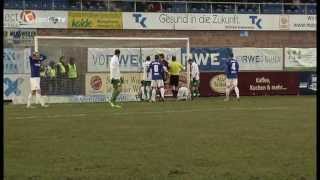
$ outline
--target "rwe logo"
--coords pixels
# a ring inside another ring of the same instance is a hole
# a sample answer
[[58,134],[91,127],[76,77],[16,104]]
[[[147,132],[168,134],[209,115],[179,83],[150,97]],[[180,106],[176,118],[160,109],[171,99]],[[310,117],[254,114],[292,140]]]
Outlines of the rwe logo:
[[9,78],[5,78],[4,80],[4,84],[5,84],[7,88],[4,91],[5,96],[11,96],[9,95],[13,94],[17,96],[21,95],[21,91],[19,87],[23,82],[25,80],[22,78],[17,78],[16,80],[12,80]]

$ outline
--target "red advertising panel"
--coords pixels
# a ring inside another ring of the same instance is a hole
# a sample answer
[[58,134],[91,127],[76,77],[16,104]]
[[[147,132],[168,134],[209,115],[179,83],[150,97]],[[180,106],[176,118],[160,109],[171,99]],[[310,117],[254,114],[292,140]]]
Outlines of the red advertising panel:
[[[297,95],[299,90],[299,74],[296,72],[240,72],[238,79],[238,86],[240,91],[240,95],[248,96],[265,95]],[[226,78],[224,74],[220,72],[210,72],[206,73],[200,73],[200,90],[201,96],[217,96],[224,95],[225,91],[225,82]]]

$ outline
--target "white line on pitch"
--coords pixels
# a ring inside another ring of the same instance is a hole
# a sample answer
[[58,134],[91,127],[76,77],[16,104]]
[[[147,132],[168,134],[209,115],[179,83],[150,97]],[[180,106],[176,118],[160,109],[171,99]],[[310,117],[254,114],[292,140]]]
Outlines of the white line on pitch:
[[47,117],[54,118],[61,118],[76,117],[80,117],[87,116],[87,114],[74,114],[67,116],[62,115],[58,115],[42,116],[30,116],[18,117],[14,117],[14,119],[26,119],[41,118]]

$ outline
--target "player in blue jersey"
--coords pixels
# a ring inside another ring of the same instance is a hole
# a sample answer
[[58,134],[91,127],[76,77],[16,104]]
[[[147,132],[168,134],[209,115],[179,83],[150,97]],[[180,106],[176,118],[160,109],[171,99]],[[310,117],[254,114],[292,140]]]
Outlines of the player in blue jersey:
[[236,94],[237,99],[239,102],[239,90],[237,86],[238,84],[238,79],[239,65],[237,61],[233,57],[233,52],[232,54],[231,52],[230,57],[226,62],[225,67],[225,74],[227,78],[226,81],[226,96],[225,101],[227,101],[229,100],[229,96],[230,92],[234,89]]
[[151,83],[152,91],[151,102],[155,102],[156,93],[156,89],[160,89],[161,100],[164,101],[164,94],[165,92],[164,87],[164,83],[163,78],[164,72],[168,72],[166,68],[160,63],[159,55],[155,55],[155,61],[151,62],[149,68],[148,67],[148,72],[151,72]]
[[40,76],[41,62],[45,60],[46,58],[47,57],[38,53],[40,52],[35,52],[29,57],[31,73],[30,81],[30,85],[31,91],[29,95],[28,96],[27,104],[27,108],[31,108],[31,100],[33,95],[37,96],[36,97],[36,104],[40,103],[42,107],[47,107],[49,106],[45,105],[44,101],[41,96],[40,81]]

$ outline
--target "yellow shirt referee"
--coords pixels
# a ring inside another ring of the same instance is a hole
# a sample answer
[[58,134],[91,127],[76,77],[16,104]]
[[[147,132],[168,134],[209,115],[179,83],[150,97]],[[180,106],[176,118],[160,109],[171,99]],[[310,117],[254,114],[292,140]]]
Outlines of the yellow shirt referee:
[[179,82],[179,75],[182,70],[184,70],[184,67],[178,62],[176,62],[176,57],[174,56],[172,56],[172,62],[169,63],[169,68],[170,80],[170,84],[172,87],[172,92],[174,97],[177,97]]

